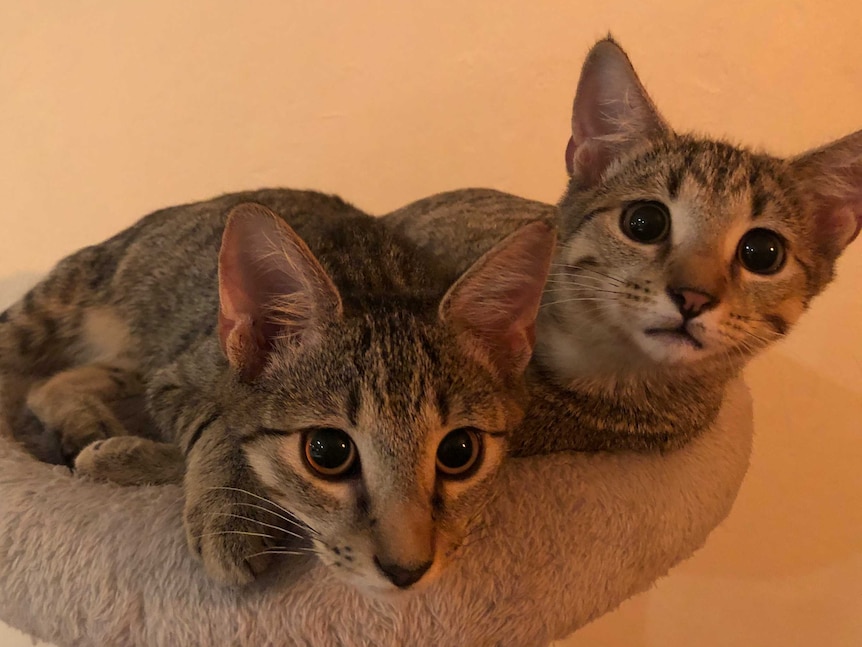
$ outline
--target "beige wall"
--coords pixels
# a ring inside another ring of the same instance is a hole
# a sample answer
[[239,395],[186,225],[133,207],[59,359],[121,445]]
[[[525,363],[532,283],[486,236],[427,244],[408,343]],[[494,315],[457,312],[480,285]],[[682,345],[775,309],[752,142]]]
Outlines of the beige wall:
[[[439,190],[468,186],[489,186],[553,202],[562,190],[569,110],[582,56],[593,40],[611,29],[627,48],[652,95],[673,124],[790,154],[862,127],[862,4],[857,1],[585,2],[512,3],[488,0],[468,2],[151,2],[2,0],[0,23],[0,280],[25,281],[74,249],[110,235],[151,209],[235,189],[277,185],[333,190],[377,213]],[[839,266],[840,278],[788,341],[754,364],[748,374],[756,399],[757,435],[753,465],[734,512],[701,552],[648,593],[631,601],[566,644],[586,646],[862,645],[862,407],[862,239]]]

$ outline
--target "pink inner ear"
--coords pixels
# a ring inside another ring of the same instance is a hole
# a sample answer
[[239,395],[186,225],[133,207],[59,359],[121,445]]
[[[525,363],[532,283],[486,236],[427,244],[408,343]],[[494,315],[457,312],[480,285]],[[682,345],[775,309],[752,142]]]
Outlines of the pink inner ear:
[[854,233],[852,234],[847,243],[848,245],[854,241],[862,230],[862,219],[857,219],[857,225]]
[[481,347],[501,375],[516,376],[522,373],[530,359],[535,339],[535,322],[555,243],[555,232],[548,224],[534,221],[512,234],[481,258],[450,290],[440,306],[443,320],[452,323],[469,345]]
[[570,137],[567,144],[565,153],[565,157],[567,173],[571,176],[574,172],[574,155],[576,148],[575,142],[573,137]]
[[847,243],[848,244],[854,241],[862,230],[862,195],[850,208],[855,213],[856,221],[856,226],[855,230],[850,237]]
[[862,129],[831,143],[795,158],[791,163],[799,182],[801,190],[809,195],[813,205],[817,228],[817,236],[822,249],[833,256],[839,255],[848,244],[858,237],[862,228]]
[[[856,239],[862,229],[862,154],[856,156],[856,163],[851,167],[846,181],[850,189],[846,202],[842,208],[848,212],[845,217],[849,218],[851,222],[850,226],[851,232],[844,245],[848,245]],[[853,226],[855,219],[855,228]]]
[[340,297],[329,277],[299,236],[275,214],[264,207],[254,204],[244,204],[235,208],[228,217],[219,257],[219,336],[222,348],[233,367],[247,377],[251,377],[262,369],[278,339],[311,340],[314,332],[324,321],[340,312]]
[[862,230],[862,199],[844,203],[831,201],[825,205],[816,214],[820,239],[825,248],[837,256],[851,243],[857,238]]

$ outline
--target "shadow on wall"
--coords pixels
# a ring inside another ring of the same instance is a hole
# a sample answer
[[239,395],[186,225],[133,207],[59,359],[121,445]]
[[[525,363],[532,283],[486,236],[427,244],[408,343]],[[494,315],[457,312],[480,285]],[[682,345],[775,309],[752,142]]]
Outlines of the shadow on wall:
[[754,362],[745,374],[754,398],[754,450],[751,467],[731,516],[711,547],[712,561],[692,565],[691,574],[761,578],[800,577],[862,555],[859,532],[862,527],[862,508],[859,504],[859,493],[862,489],[862,434],[859,429],[862,418],[862,395],[826,378],[777,351]]
[[[762,625],[764,645],[806,644],[814,628],[804,618],[812,616],[829,619],[831,644],[856,644],[839,642],[842,636],[852,634],[859,622],[841,611],[846,589],[834,585],[846,571],[862,564],[862,549],[859,539],[862,528],[862,507],[857,504],[862,484],[862,394],[829,379],[776,349],[753,362],[745,374],[754,399],[755,437],[752,464],[730,517],[710,536],[705,548],[675,569],[651,591],[623,603],[619,609],[584,628],[557,646],[652,647],[668,644],[727,644],[729,626],[746,626],[744,637],[759,635],[753,626]],[[801,611],[794,618],[785,615],[791,607]],[[735,591],[735,599],[729,599],[727,591]],[[699,609],[695,618],[688,611]]]
[[[732,515],[714,548],[715,564],[703,564],[691,573],[759,579],[804,576],[859,555],[862,508],[858,503],[858,494],[862,489],[862,392],[850,390],[778,352],[773,352],[753,363],[745,375],[754,397],[755,437],[752,465]],[[744,535],[748,540],[744,547],[737,543]]]

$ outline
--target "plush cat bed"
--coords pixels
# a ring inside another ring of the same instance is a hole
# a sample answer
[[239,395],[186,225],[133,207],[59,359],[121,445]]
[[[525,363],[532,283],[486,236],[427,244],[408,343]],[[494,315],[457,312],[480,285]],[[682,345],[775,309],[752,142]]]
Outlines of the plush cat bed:
[[211,583],[187,551],[181,524],[181,490],[176,486],[125,488],[77,479],[67,469],[38,463],[10,440],[8,428],[0,431],[0,619],[34,636],[61,646],[310,645],[542,645],[564,636],[641,591],[703,544],[708,534],[728,514],[748,465],[753,432],[749,394],[742,381],[732,384],[718,423],[683,449],[664,455],[554,455],[511,461],[503,471],[497,499],[489,506],[486,532],[468,546],[439,582],[397,605],[368,599],[330,576],[313,558],[287,557],[272,574],[246,592],[226,589]]

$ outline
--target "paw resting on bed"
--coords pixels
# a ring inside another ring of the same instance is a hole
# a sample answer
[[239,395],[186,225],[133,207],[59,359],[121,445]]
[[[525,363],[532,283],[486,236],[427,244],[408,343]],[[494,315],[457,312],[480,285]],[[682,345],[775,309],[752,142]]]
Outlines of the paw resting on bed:
[[74,470],[78,475],[101,481],[107,481],[122,485],[157,485],[182,482],[185,469],[184,459],[178,447],[171,443],[160,443],[143,438],[128,436],[119,436],[91,443],[80,452],[74,462]]
[[184,512],[184,523],[188,544],[193,554],[201,560],[208,575],[220,583],[231,585],[245,585],[250,583],[267,568],[274,555],[285,551],[284,545],[290,537],[278,524],[280,518],[274,508],[256,495],[247,490],[229,487],[218,487],[207,490],[189,493]]

